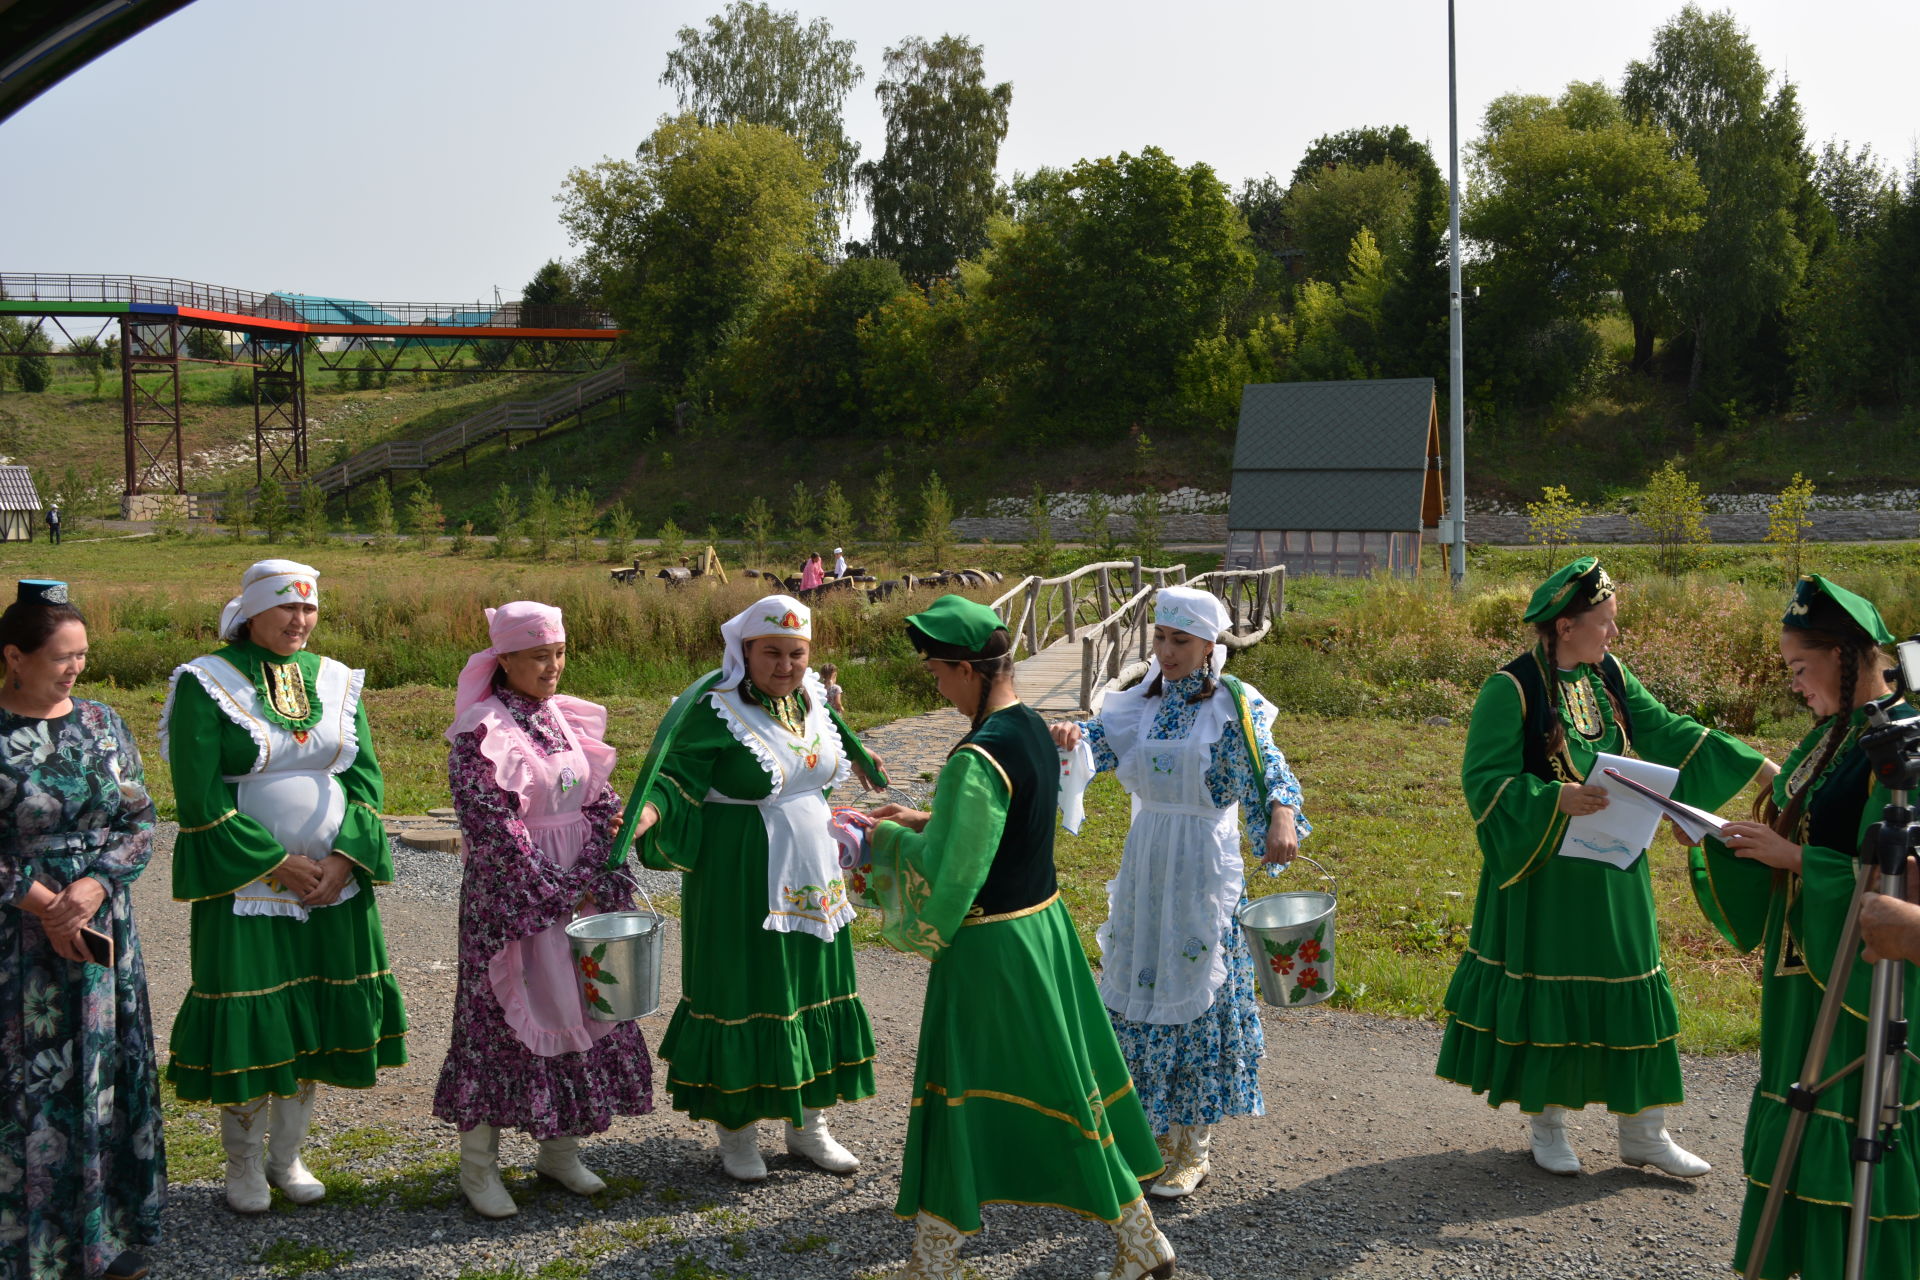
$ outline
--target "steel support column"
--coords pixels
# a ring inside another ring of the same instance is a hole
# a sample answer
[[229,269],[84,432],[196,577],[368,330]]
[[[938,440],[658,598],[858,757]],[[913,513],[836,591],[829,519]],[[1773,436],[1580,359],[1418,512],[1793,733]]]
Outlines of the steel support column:
[[184,493],[184,460],[181,428],[182,406],[180,367],[182,350],[180,325],[176,317],[150,318],[128,315],[121,318],[125,460],[125,491],[129,496],[153,492]]
[[295,481],[306,472],[308,464],[306,418],[304,400],[304,340],[277,341],[252,333],[247,344],[253,359],[254,440],[256,456],[256,483],[262,483],[270,475],[284,481]]

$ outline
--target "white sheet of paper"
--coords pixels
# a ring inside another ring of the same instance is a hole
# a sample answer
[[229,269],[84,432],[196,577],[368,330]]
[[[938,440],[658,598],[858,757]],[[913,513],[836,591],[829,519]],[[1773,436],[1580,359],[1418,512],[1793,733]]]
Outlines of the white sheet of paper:
[[1608,791],[1609,805],[1595,813],[1571,818],[1558,853],[1563,856],[1602,861],[1623,870],[1631,866],[1652,843],[1664,814],[1658,806],[1604,775],[1609,767],[1665,796],[1669,795],[1680,774],[1676,770],[1641,760],[1600,753],[1586,781]]
[[1662,810],[1664,815],[1675,823],[1691,842],[1697,843],[1707,835],[1718,835],[1727,821],[1715,814],[1667,797],[1656,798],[1635,792],[1642,802],[1653,804]]

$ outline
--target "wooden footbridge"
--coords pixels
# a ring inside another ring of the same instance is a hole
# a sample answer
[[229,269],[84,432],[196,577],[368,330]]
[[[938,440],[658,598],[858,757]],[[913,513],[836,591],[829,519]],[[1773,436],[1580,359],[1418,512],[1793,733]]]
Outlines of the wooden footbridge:
[[1150,654],[1154,596],[1163,586],[1180,585],[1211,591],[1226,604],[1234,628],[1225,643],[1239,649],[1264,638],[1284,607],[1285,565],[1259,570],[1223,570],[1187,577],[1185,564],[1149,568],[1136,559],[1088,564],[1057,578],[1029,576],[991,603],[1013,634],[1017,686],[1023,700],[1047,717],[1091,712],[1105,692],[1142,672]]

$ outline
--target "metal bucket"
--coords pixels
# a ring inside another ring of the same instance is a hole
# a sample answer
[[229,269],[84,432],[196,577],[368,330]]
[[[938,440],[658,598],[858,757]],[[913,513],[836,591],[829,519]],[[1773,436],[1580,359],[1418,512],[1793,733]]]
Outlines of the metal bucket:
[[574,966],[590,1019],[606,1022],[622,1022],[652,1015],[659,1010],[666,917],[654,910],[647,898],[647,910],[602,913],[578,918],[566,926],[574,961]]
[[1337,903],[1337,880],[1311,859],[1300,855],[1295,860],[1311,864],[1324,880],[1334,881],[1334,889],[1284,892],[1253,899],[1238,908],[1236,915],[1251,952],[1262,999],[1269,1004],[1285,1008],[1303,1007],[1324,1000],[1334,992],[1335,918]]

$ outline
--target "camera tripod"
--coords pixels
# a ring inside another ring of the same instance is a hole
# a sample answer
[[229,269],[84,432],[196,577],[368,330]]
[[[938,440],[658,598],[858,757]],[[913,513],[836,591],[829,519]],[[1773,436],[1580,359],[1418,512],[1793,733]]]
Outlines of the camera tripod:
[[1791,1112],[1743,1274],[1744,1280],[1758,1280],[1798,1160],[1807,1122],[1824,1094],[1858,1070],[1861,1075],[1859,1107],[1852,1150],[1853,1178],[1844,1280],[1860,1280],[1864,1276],[1871,1223],[1872,1187],[1877,1168],[1899,1139],[1902,1077],[1906,1057],[1920,1058],[1910,1049],[1904,1005],[1905,961],[1885,957],[1873,964],[1867,1016],[1867,1036],[1862,1055],[1830,1076],[1821,1078],[1860,944],[1860,916],[1868,886],[1877,870],[1879,891],[1897,899],[1904,896],[1909,854],[1920,846],[1920,827],[1906,798],[1920,783],[1920,718],[1892,721],[1887,712],[1904,695],[1903,680],[1888,697],[1869,704],[1867,727],[1860,740],[1878,780],[1890,789],[1891,801],[1862,841],[1853,892],[1798,1081],[1787,1093]]

